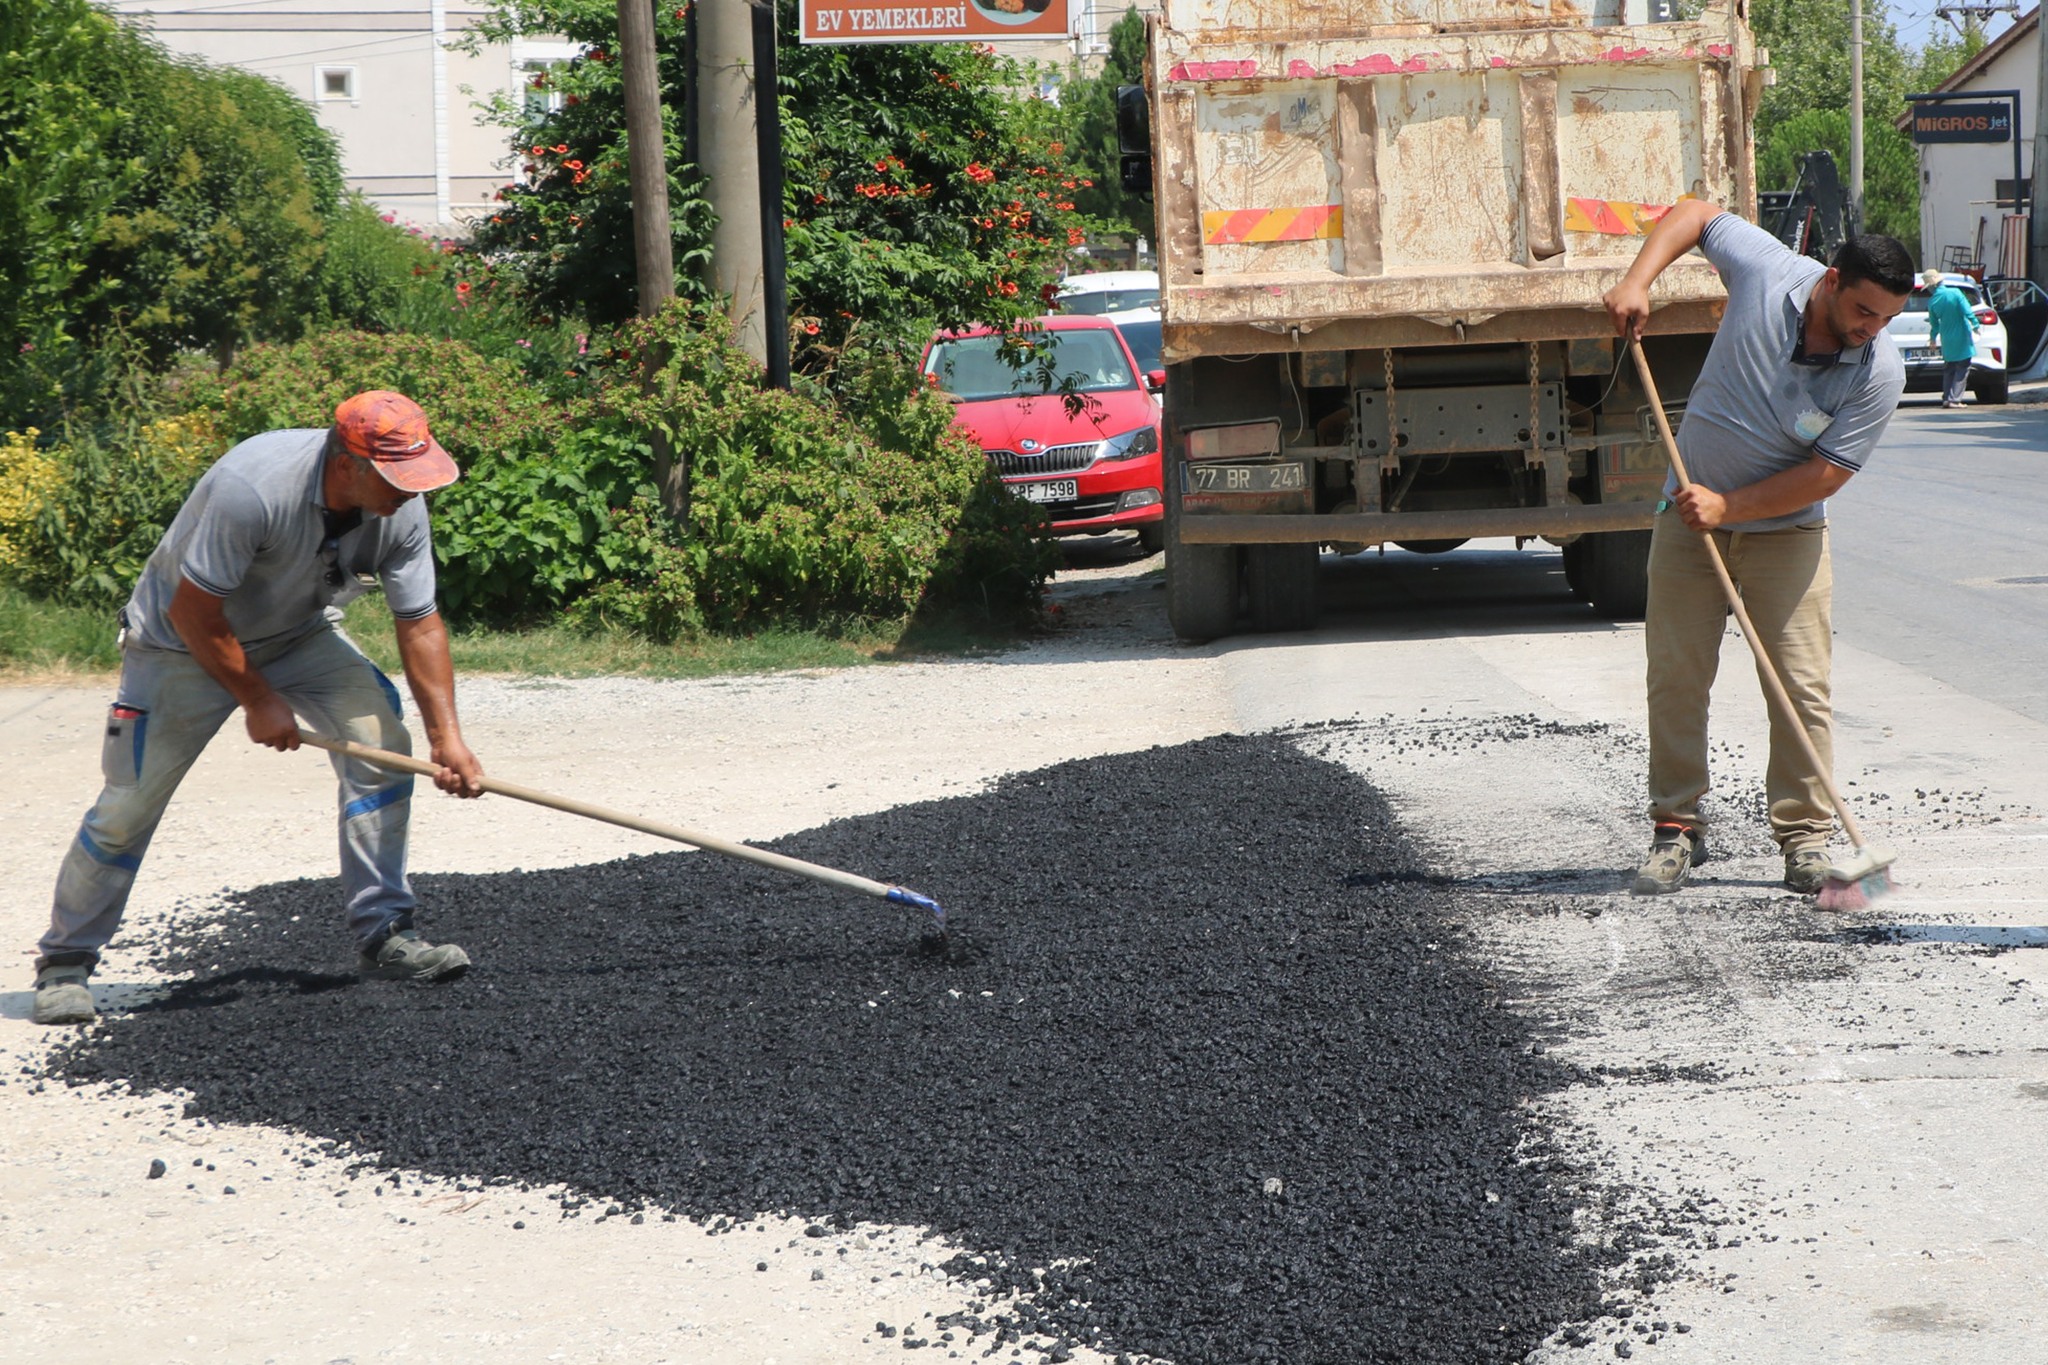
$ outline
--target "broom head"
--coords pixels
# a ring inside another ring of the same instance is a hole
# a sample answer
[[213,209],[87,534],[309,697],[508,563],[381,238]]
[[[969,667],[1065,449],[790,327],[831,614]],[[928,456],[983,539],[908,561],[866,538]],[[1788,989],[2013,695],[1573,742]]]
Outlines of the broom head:
[[1892,889],[1889,869],[1896,857],[1896,851],[1880,846],[1858,847],[1848,859],[1830,868],[1816,899],[1816,908],[1823,911],[1844,912],[1864,910]]

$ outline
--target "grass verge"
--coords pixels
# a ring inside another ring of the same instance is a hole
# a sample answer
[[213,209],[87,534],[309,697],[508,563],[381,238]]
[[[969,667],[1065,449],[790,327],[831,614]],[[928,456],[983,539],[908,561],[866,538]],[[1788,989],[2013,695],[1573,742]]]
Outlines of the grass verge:
[[118,670],[117,625],[110,611],[62,606],[37,599],[15,588],[0,586],[0,679],[86,677]]
[[[590,632],[558,625],[517,631],[466,629],[451,633],[451,654],[457,674],[568,677],[615,676],[690,678],[822,668],[996,652],[1016,645],[1019,634],[953,618],[919,618],[907,622],[864,624],[825,630],[773,629],[742,637],[716,637],[664,646],[621,632]],[[112,613],[52,604],[0,586],[0,682],[83,680],[119,670]],[[400,668],[390,616],[382,595],[372,593],[349,605],[343,623],[349,635],[379,667],[396,676]]]

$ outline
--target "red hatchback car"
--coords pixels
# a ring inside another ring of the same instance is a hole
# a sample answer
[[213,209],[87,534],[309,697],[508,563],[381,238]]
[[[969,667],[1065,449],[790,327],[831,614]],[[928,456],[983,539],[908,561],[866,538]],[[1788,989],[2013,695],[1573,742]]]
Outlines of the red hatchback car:
[[[1094,534],[1114,530],[1135,530],[1146,553],[1155,553],[1164,545],[1160,411],[1116,325],[1101,316],[1061,315],[1044,318],[1020,338],[1032,359],[1017,367],[1001,352],[1004,334],[986,326],[939,334],[927,345],[922,371],[958,405],[955,421],[981,445],[1007,485],[1019,495],[1044,506],[1056,535]],[[1073,414],[1060,385],[1070,377],[1083,402]],[[1049,387],[1040,355],[1049,349],[1054,382]]]

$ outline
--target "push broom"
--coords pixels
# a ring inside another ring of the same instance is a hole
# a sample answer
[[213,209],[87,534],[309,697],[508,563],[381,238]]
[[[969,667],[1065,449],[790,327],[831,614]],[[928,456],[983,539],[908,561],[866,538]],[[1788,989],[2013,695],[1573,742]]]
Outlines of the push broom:
[[[634,830],[861,893],[931,913],[940,934],[948,932],[947,912],[936,900],[900,886],[891,885],[682,827],[639,817],[499,779],[488,777],[479,779],[485,791]],[[391,770],[432,777],[440,770],[433,763],[354,742],[328,738],[301,728],[298,732],[301,743]]]
[[[1733,614],[1757,662],[1768,695],[1798,743],[1809,766],[1827,794],[1854,849],[1849,859],[1830,867],[1816,898],[1816,908],[1829,911],[1859,911],[1891,889],[1889,869],[1897,854],[1892,850],[1867,843],[1805,728],[1774,664],[1770,660],[1711,531],[1699,533]],[[1653,418],[1681,490],[1691,483],[1670,427],[1646,356],[1640,344],[1631,339],[1631,348]]]

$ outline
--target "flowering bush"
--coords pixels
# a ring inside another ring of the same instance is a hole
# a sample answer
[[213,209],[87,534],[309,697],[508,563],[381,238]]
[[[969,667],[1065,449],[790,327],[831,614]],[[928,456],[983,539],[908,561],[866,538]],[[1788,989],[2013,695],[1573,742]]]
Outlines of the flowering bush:
[[[0,507],[0,537],[9,548],[0,572],[33,592],[62,602],[112,609],[125,600],[141,570],[196,480],[223,450],[216,428],[206,414],[192,414],[144,423],[124,439],[103,444],[87,435],[34,452],[32,431],[26,437],[10,434],[0,460],[16,463],[34,490],[11,517]],[[0,478],[13,473],[0,462]]]
[[10,431],[0,437],[0,581],[8,581],[21,573],[32,543],[34,521],[42,506],[62,480],[58,463],[37,446],[38,429],[30,428],[22,432]]
[[[924,337],[937,325],[1035,316],[1064,256],[1084,233],[1074,198],[1091,184],[1070,165],[1057,108],[1016,94],[1026,73],[989,47],[964,44],[828,46],[799,44],[795,0],[780,4],[785,238],[795,366],[819,373],[854,329]],[[485,34],[560,32],[586,45],[584,56],[533,79],[560,104],[499,102],[501,118],[516,131],[518,177],[501,192],[502,206],[478,230],[478,249],[510,258],[545,305],[565,312],[580,305],[597,322],[620,322],[635,313],[635,278],[619,72],[608,51],[616,41],[614,9],[560,0],[504,0]],[[683,164],[680,128],[667,127],[679,291],[702,298],[701,265],[708,255],[710,217],[694,169]],[[681,10],[656,9],[665,111],[681,108],[690,76],[680,61]]]

